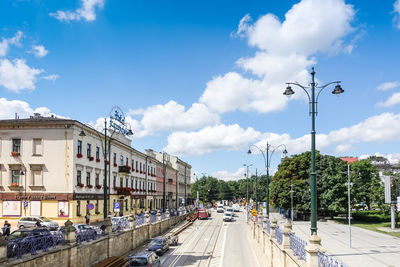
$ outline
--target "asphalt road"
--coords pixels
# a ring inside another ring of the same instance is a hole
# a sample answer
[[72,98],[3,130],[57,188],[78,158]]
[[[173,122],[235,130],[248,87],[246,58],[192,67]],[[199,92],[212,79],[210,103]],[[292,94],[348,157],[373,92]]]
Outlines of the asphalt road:
[[222,222],[223,214],[213,211],[211,217],[207,220],[198,220],[191,226],[179,234],[179,245],[175,247],[171,247],[169,251],[161,257],[162,266],[218,266],[235,267],[248,266],[257,267],[266,266],[266,259],[261,252],[255,241],[251,239],[249,230],[246,226],[245,216],[245,212],[235,213],[234,221],[230,222]]

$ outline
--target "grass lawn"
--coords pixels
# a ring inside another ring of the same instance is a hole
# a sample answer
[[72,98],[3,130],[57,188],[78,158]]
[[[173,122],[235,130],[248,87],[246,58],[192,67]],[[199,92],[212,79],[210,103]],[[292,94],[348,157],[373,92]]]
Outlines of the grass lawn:
[[[351,225],[354,226],[360,227],[365,229],[381,233],[393,236],[400,238],[400,232],[394,233],[382,231],[378,230],[377,228],[383,227],[387,227],[390,228],[391,224],[390,222],[381,222],[377,223],[371,222],[362,222],[352,221]],[[343,224],[347,224],[349,222],[345,219],[335,219],[336,222]]]

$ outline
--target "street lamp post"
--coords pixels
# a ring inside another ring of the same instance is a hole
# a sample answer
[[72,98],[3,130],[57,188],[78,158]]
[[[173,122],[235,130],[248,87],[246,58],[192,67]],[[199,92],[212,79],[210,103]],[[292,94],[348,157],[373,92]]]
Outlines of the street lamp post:
[[293,195],[294,191],[293,189],[293,185],[291,182],[291,188],[290,192],[291,196],[291,224],[293,224]]
[[249,149],[247,153],[250,154],[252,153],[251,148],[251,147],[255,147],[256,148],[260,151],[262,155],[264,160],[264,164],[266,172],[266,215],[269,216],[269,182],[270,184],[269,175],[269,171],[271,158],[273,154],[278,148],[283,147],[284,149],[282,153],[286,156],[287,152],[286,146],[283,144],[274,147],[267,142],[266,148],[262,147],[261,148],[256,145],[250,145]]
[[247,169],[246,174],[245,172],[246,180],[246,205],[248,205],[249,201],[249,189],[248,185],[249,171],[249,167],[253,166],[253,164],[247,165],[249,164],[243,164],[243,167],[244,165]]
[[[311,73],[312,80],[310,86],[303,86],[296,82],[290,82],[286,83],[287,87],[283,94],[289,96],[295,94],[290,85],[295,85],[303,89],[306,94],[307,94],[311,108],[311,112],[309,112],[312,117],[311,143],[311,153],[312,151],[311,160],[310,188],[311,190],[311,234],[317,233],[317,188],[316,183],[315,160],[316,155],[315,148],[315,133],[316,135],[315,126],[315,117],[317,114],[317,105],[319,96],[323,89],[332,84],[337,84],[331,94],[339,95],[344,92],[340,85],[341,81],[330,82],[322,86],[318,86],[315,81],[315,72],[313,66]],[[315,95],[315,88],[319,89],[317,95]],[[311,95],[308,93],[307,89],[311,89]]]

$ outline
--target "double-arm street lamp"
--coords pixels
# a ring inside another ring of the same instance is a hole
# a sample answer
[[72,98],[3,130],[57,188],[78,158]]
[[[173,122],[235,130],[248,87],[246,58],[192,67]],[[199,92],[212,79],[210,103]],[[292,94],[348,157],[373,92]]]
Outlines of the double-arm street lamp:
[[247,153],[250,154],[252,153],[251,148],[253,147],[259,150],[261,153],[264,159],[264,164],[266,172],[267,177],[266,178],[266,215],[269,216],[269,174],[270,162],[271,158],[276,150],[279,148],[283,148],[282,154],[283,153],[285,158],[287,153],[288,153],[285,145],[281,144],[277,146],[273,146],[267,142],[267,143],[266,147],[260,147],[256,145],[250,145],[250,146]]
[[[311,234],[317,233],[317,188],[316,183],[315,160],[315,121],[315,117],[317,114],[317,105],[319,96],[323,89],[332,84],[336,84],[335,88],[333,89],[332,94],[338,95],[344,92],[340,84],[342,82],[338,81],[330,82],[322,86],[318,86],[315,81],[315,72],[313,66],[311,73],[311,78],[312,78],[310,86],[303,86],[296,82],[288,82],[287,87],[283,94],[289,96],[295,94],[290,85],[295,85],[303,89],[307,95],[309,100],[309,113],[312,118],[311,143],[311,173],[310,177],[311,197]],[[311,96],[310,94],[307,89],[311,89]],[[317,95],[314,94],[317,88]]]

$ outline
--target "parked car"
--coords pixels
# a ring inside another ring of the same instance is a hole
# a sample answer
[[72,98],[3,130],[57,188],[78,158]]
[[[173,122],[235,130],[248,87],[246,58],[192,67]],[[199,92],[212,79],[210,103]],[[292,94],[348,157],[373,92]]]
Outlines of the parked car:
[[[48,229],[44,228],[36,228],[32,229],[19,229],[12,232],[7,238],[8,242],[7,247],[7,257],[12,258],[10,257],[15,257],[17,254],[18,246],[19,248],[18,242],[23,240],[29,238],[31,243],[32,239],[30,238],[34,237],[38,237],[42,236],[51,235],[51,233]],[[37,240],[35,239],[32,241],[36,243],[35,247],[39,250],[43,248],[44,244],[40,239]]]
[[225,211],[224,207],[222,206],[224,205],[218,205],[217,208],[217,212],[220,213],[224,213]]
[[47,218],[42,216],[22,216],[18,221],[17,227],[20,229],[26,228],[30,228],[37,227],[37,222],[39,222],[42,227],[45,227],[50,230],[56,230],[59,228],[59,224],[58,223]]
[[159,257],[153,252],[152,251],[148,251],[146,252],[141,252],[130,256],[127,265],[124,266],[129,267],[138,266],[149,267],[160,267],[161,265]]
[[166,236],[168,238],[168,242],[170,246],[177,246],[178,244],[178,235],[175,235],[171,234]]
[[208,214],[206,210],[207,209],[199,209],[198,212],[198,218],[199,220],[204,219],[208,219]]
[[159,256],[163,255],[165,252],[169,250],[169,246],[168,239],[167,237],[157,237],[153,239],[152,239],[150,243],[147,248],[147,251],[155,251],[155,253]]
[[232,221],[233,218],[232,213],[228,212],[225,212],[223,217],[223,221]]

